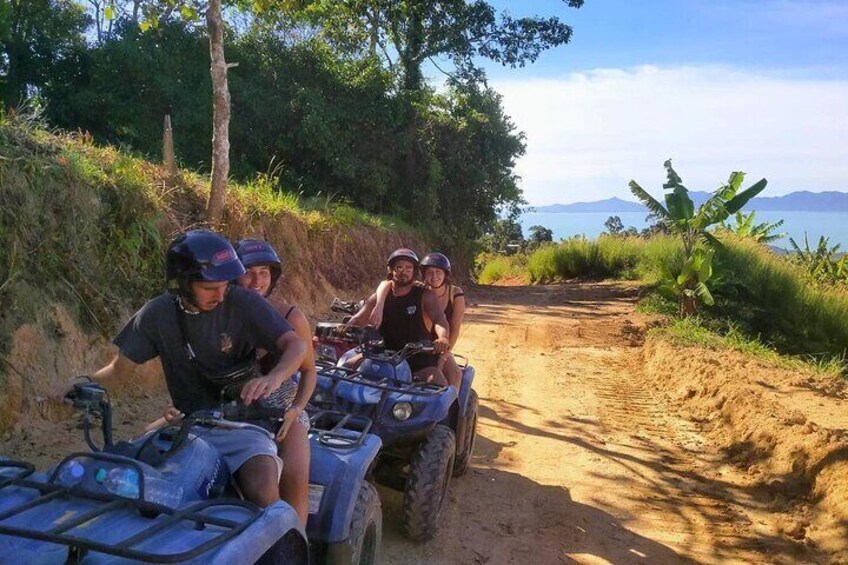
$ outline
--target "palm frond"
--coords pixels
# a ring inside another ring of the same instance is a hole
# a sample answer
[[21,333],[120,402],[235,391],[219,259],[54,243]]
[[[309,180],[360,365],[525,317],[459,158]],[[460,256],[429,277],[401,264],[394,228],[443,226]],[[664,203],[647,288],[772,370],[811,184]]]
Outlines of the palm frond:
[[670,219],[670,215],[667,209],[641,187],[635,180],[631,180],[629,186],[631,191],[649,210],[652,214],[662,221],[666,221]]

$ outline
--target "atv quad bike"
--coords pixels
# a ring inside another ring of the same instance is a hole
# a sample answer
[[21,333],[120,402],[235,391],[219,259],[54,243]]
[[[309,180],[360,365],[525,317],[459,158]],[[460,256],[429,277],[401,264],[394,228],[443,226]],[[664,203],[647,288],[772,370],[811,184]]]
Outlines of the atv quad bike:
[[[0,460],[0,562],[52,564],[171,563],[308,564],[310,551],[333,563],[376,563],[380,540],[380,505],[370,484],[361,480],[380,447],[380,439],[367,433],[369,425],[365,420],[350,422],[344,415],[322,412],[310,433],[313,450],[311,488],[323,490],[310,504],[309,529],[317,538],[311,549],[294,510],[282,500],[263,509],[239,498],[229,485],[230,471],[215,449],[203,439],[204,431],[212,427],[236,428],[251,425],[258,420],[281,419],[283,410],[231,404],[189,415],[179,426],[168,426],[129,441],[112,443],[110,402],[106,390],[94,383],[78,384],[69,398],[83,411],[84,436],[92,452],[70,454],[46,473],[39,473],[27,462]],[[97,446],[91,437],[91,422],[100,418],[104,444]]]
[[[350,351],[335,364],[319,361],[319,378],[312,400],[314,405],[368,418],[373,424],[370,432],[382,438],[382,448],[377,458],[374,476],[378,482],[404,493],[402,522],[406,534],[413,540],[427,540],[435,534],[451,477],[461,475],[467,468],[476,432],[477,396],[471,387],[474,376],[474,369],[465,363],[459,392],[453,386],[441,386],[415,381],[406,359],[416,353],[433,352],[432,342],[411,343],[398,352],[384,350],[378,342],[367,341],[360,347]],[[364,355],[361,364],[355,369],[344,367],[345,362],[356,353]]]

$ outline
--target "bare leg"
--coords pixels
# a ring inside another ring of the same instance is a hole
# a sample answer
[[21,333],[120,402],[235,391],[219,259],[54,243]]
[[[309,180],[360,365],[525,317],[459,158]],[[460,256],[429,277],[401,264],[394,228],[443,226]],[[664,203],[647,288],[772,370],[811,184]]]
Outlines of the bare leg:
[[310,449],[306,428],[298,421],[294,421],[279,446],[279,453],[284,463],[283,469],[279,484],[279,494],[280,498],[290,504],[296,511],[304,528],[306,525],[308,514]]
[[442,368],[443,373],[449,385],[454,386],[458,391],[461,383],[461,371],[458,366],[453,355],[449,352],[446,356],[444,364]]
[[251,458],[241,466],[235,474],[238,485],[245,499],[263,507],[270,505],[279,500],[278,477],[278,468],[277,463],[272,456],[259,455]]
[[418,370],[413,375],[415,379],[441,386],[446,386],[447,381],[443,373],[437,367],[433,366],[434,367],[426,367]]

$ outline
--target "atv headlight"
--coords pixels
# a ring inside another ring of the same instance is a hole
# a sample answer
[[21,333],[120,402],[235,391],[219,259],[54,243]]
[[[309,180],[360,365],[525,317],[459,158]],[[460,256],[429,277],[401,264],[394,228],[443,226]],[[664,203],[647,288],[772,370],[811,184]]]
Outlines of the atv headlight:
[[392,411],[393,415],[397,420],[402,421],[408,420],[412,414],[412,405],[408,402],[398,402],[392,407]]

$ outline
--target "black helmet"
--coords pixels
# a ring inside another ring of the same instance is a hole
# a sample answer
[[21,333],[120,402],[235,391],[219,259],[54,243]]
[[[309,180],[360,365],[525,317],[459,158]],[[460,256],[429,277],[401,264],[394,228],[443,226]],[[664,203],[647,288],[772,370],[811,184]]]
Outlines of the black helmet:
[[420,268],[429,267],[435,267],[443,270],[447,274],[451,274],[451,264],[448,258],[443,254],[436,251],[425,256],[420,263]]
[[166,276],[169,290],[190,296],[190,283],[199,281],[212,282],[233,281],[246,272],[232,246],[226,238],[210,230],[198,229],[186,232],[178,236],[170,245],[166,255]]
[[404,259],[411,261],[417,269],[419,264],[419,260],[417,254],[410,249],[406,248],[399,248],[390,254],[387,260],[387,266],[392,267],[397,260]]
[[268,291],[268,295],[273,290],[282,273],[282,265],[279,257],[271,245],[266,241],[254,239],[241,239],[236,246],[236,252],[244,267],[247,269],[254,266],[266,266],[270,267],[271,273],[271,284]]

